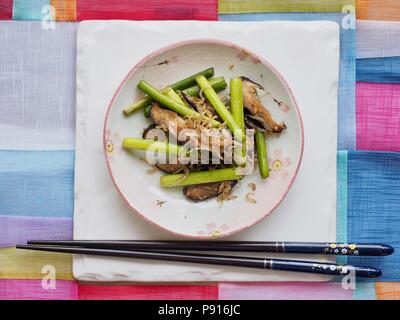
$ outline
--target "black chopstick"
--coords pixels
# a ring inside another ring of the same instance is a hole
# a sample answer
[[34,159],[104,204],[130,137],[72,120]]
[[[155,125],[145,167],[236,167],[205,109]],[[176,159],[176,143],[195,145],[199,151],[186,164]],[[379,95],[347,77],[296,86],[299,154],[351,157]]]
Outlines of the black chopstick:
[[377,256],[391,255],[394,251],[393,247],[383,244],[376,244],[336,243],[319,243],[297,242],[267,242],[245,241],[180,241],[126,240],[61,240],[57,241],[33,240],[27,243],[30,244],[53,245],[80,246],[84,246],[88,248],[99,248],[119,250],[181,250],[204,251],[221,251],[254,252],[285,253],[312,254],[340,255]]
[[309,273],[331,275],[346,275],[353,269],[356,276],[371,278],[379,277],[382,274],[380,270],[368,267],[355,267],[343,266],[335,264],[318,262],[261,258],[198,254],[185,253],[162,251],[133,251],[93,248],[78,247],[58,246],[32,245],[20,245],[16,249],[23,249],[45,251],[65,253],[120,257],[131,258],[137,258],[157,260],[186,262],[191,263],[225,265],[251,268],[277,270]]

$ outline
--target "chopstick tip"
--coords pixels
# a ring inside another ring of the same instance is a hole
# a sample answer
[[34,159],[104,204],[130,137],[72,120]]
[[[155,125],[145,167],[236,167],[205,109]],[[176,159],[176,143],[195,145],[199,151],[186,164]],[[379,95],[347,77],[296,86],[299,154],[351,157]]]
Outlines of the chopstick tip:
[[27,245],[16,245],[16,249],[26,249],[30,247]]
[[389,245],[384,245],[383,248],[383,254],[385,255],[389,255],[393,254],[395,250],[394,247],[393,247]]

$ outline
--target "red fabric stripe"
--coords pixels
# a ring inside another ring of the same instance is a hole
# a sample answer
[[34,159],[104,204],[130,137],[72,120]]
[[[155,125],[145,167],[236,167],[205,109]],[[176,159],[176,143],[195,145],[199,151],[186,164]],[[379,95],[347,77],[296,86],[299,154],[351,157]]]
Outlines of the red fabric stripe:
[[357,106],[356,110],[357,122],[357,149],[364,150],[395,151],[400,151],[400,84],[358,83],[357,83]]
[[217,285],[165,285],[88,285],[78,284],[78,298],[81,300],[213,300],[218,299],[218,289]]
[[148,20],[218,20],[217,4],[217,0],[204,0],[200,1],[186,0],[77,0],[77,20],[106,19]]
[[0,0],[0,20],[10,20],[12,19],[13,1],[14,0]]

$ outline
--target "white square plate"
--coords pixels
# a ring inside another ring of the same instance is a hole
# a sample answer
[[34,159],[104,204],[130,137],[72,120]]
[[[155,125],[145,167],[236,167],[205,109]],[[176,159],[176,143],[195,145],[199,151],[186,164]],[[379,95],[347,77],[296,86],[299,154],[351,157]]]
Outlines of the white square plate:
[[[165,22],[91,21],[80,23],[78,35],[77,76],[77,127],[75,187],[75,212],[74,239],[174,239],[171,235],[150,225],[128,209],[114,188],[106,168],[103,152],[102,135],[105,112],[116,89],[128,71],[144,56],[155,50],[178,41],[203,38],[211,38],[232,41],[252,51],[270,61],[284,76],[296,97],[303,119],[305,131],[305,146],[301,168],[297,178],[283,203],[266,220],[238,235],[227,239],[236,240],[335,241],[336,224],[336,150],[337,128],[337,88],[339,68],[339,26],[331,22]],[[110,258],[76,255],[74,259],[73,271],[76,279],[92,281],[272,281],[325,281],[331,277],[306,274],[259,270],[231,267]],[[333,261],[325,257],[316,257],[322,261]]]

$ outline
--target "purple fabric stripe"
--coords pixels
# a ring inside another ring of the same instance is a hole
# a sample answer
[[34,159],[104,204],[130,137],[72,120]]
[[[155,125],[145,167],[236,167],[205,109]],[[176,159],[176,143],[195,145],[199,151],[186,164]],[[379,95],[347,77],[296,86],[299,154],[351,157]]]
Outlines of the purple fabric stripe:
[[73,231],[73,218],[47,217],[37,217],[15,216],[0,216],[0,247],[7,247],[25,243],[27,240],[40,239],[47,239],[51,240],[56,239],[72,239]]

